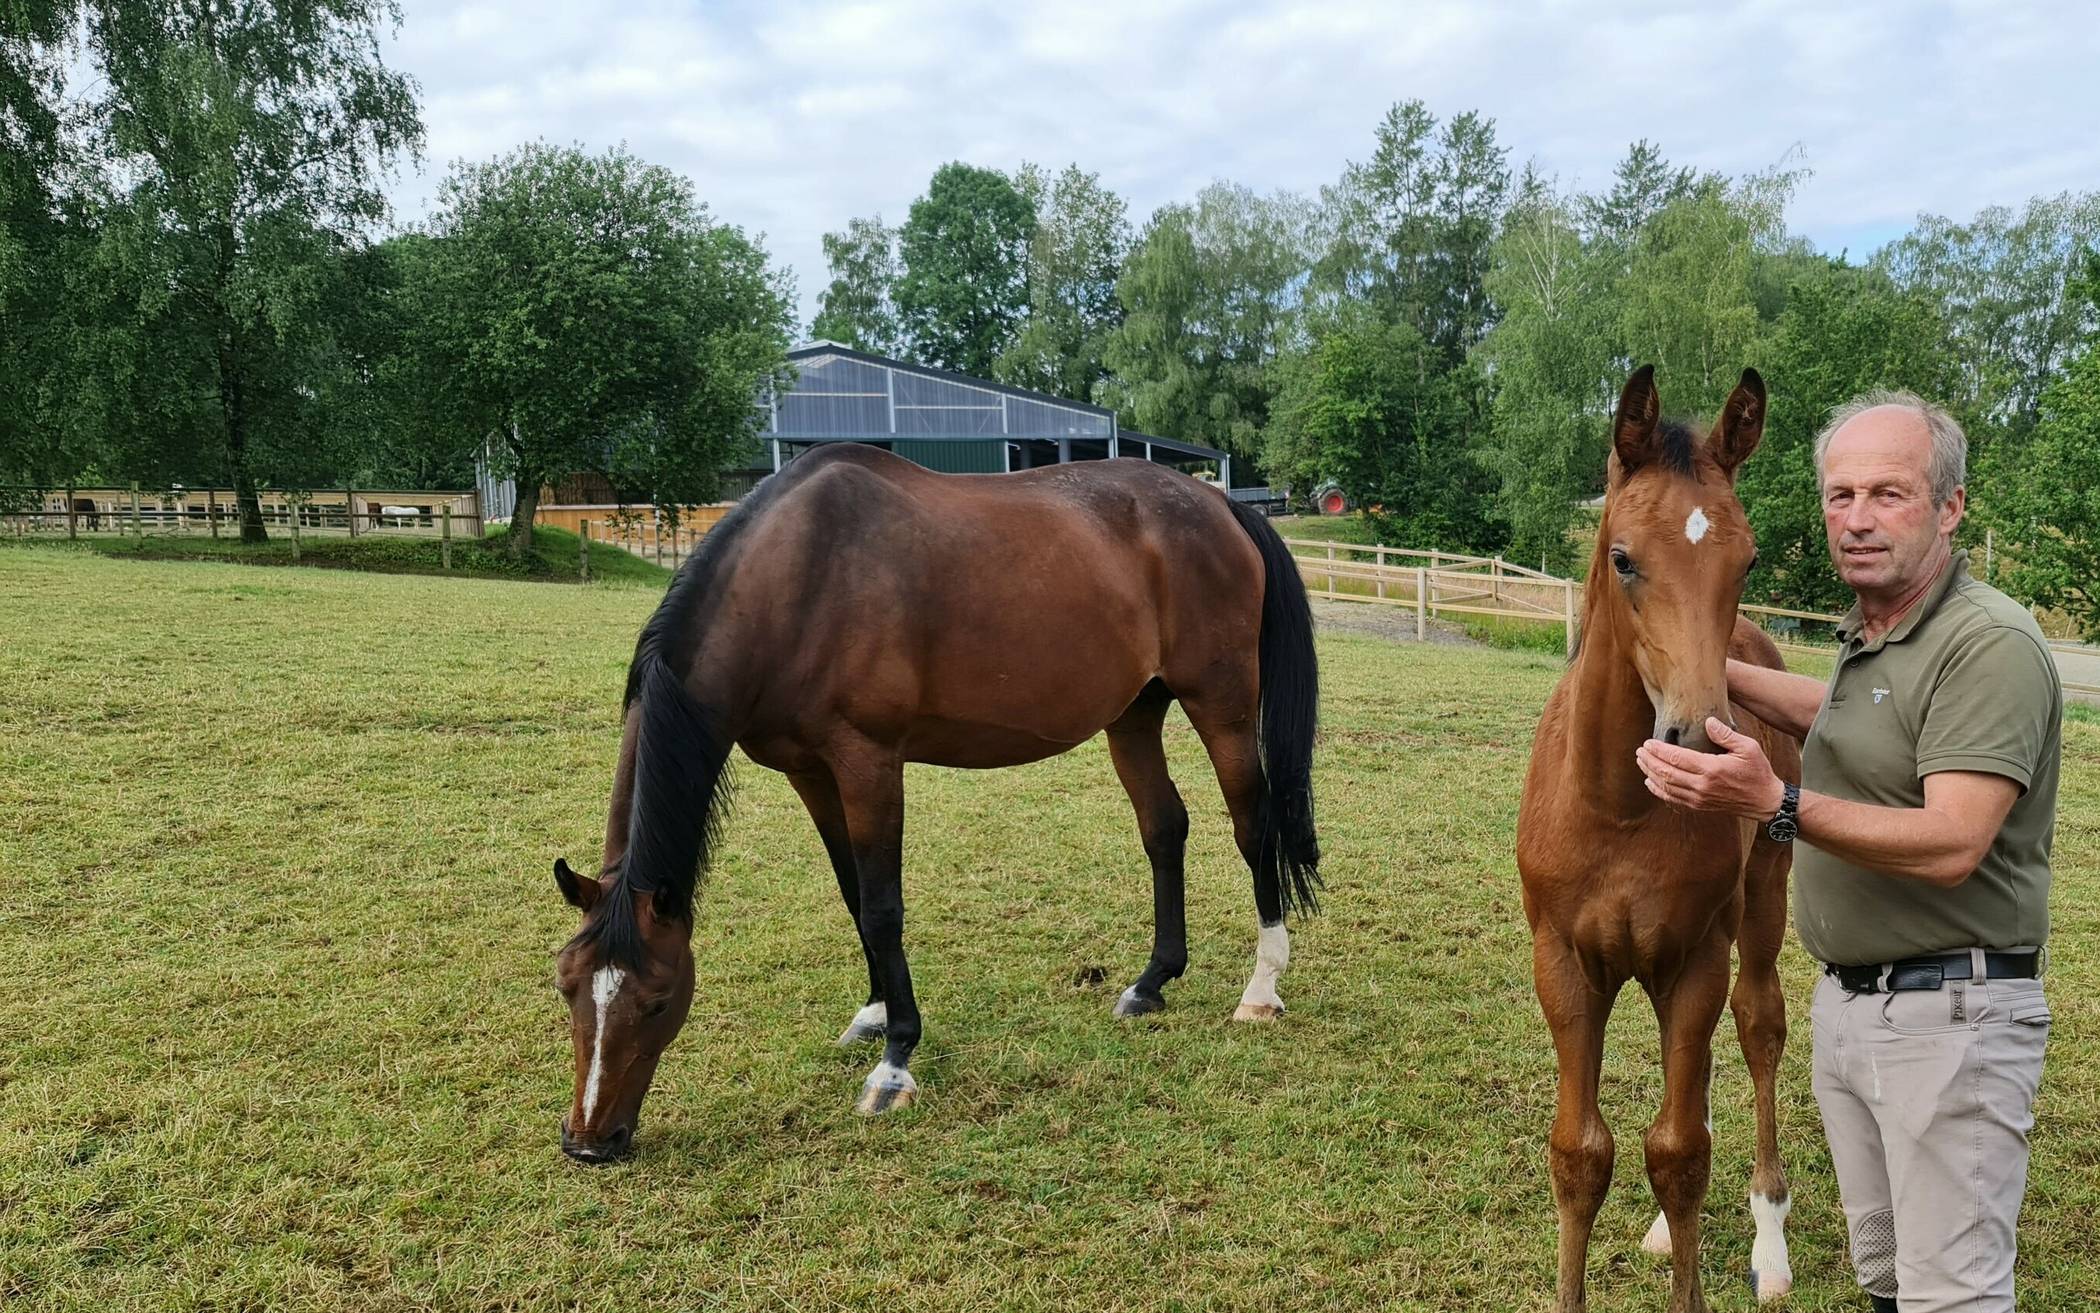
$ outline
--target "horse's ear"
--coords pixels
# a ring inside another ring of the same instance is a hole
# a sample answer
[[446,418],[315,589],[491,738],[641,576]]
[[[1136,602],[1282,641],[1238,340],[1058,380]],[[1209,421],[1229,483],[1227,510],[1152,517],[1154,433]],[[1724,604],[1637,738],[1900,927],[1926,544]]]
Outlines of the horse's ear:
[[554,864],[555,881],[562,896],[569,904],[588,914],[600,896],[601,888],[597,880],[581,877],[574,872],[563,859],[558,858]]
[[1767,393],[1761,376],[1753,369],[1746,368],[1717,419],[1709,448],[1722,470],[1732,476],[1736,470],[1754,451],[1761,440],[1765,421]]
[[1613,448],[1623,473],[1629,473],[1655,460],[1660,454],[1660,405],[1652,365],[1643,365],[1629,378],[1622,391],[1613,424]]

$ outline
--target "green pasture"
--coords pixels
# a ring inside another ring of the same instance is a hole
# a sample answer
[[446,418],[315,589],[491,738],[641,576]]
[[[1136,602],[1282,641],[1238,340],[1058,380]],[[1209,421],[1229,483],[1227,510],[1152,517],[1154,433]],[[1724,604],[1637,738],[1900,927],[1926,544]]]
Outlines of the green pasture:
[[[1327,911],[1297,928],[1280,1024],[1230,1024],[1254,945],[1251,898],[1198,744],[1177,716],[1168,747],[1190,809],[1191,968],[1160,1017],[1129,1025],[1108,1014],[1150,946],[1150,884],[1129,811],[1100,742],[1037,766],[976,775],[915,768],[910,782],[906,937],[927,1022],[917,1109],[865,1121],[850,1106],[874,1053],[833,1048],[865,977],[818,842],[784,780],[748,765],[731,834],[701,903],[697,1004],[645,1107],[635,1159],[593,1171],[557,1152],[571,1059],[550,962],[575,920],[553,891],[551,861],[594,862],[615,750],[623,666],[655,590],[230,566],[31,548],[0,552],[0,1308],[13,1310],[1267,1309],[1543,1309],[1552,1283],[1553,1216],[1544,1162],[1555,1070],[1533,996],[1512,848],[1519,782],[1535,717],[1562,664],[1542,653],[1323,638],[1325,735],[1318,763]],[[2067,724],[2053,991],[2057,1016],[2023,1236],[2023,1309],[2067,1313],[2100,1304],[2099,894],[2100,723]],[[1615,1185],[1592,1255],[1593,1309],[1660,1309],[1667,1275],[1637,1247],[1653,1210],[1638,1145],[1660,1095],[1652,1015],[1629,993],[1612,1028],[1606,1110],[1620,1142]],[[1791,944],[1784,959],[1796,1023],[1783,1080],[1784,1142],[1794,1182],[1795,1311],[1859,1309],[1841,1254],[1842,1221],[1807,1082],[1809,960]],[[1715,1174],[1703,1267],[1715,1308],[1747,1310],[1749,1086],[1729,1033],[1717,1061]]]

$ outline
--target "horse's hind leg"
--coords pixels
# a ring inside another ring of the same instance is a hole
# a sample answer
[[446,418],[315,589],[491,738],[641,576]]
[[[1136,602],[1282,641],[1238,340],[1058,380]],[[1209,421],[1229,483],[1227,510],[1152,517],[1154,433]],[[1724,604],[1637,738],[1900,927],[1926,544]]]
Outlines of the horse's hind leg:
[[1205,705],[1184,697],[1182,702],[1209,755],[1230,813],[1237,845],[1252,874],[1258,922],[1256,964],[1235,1015],[1235,1020],[1256,1021],[1277,1018],[1285,1009],[1276,986],[1289,961],[1289,936],[1285,925],[1280,885],[1272,875],[1264,875],[1261,848],[1263,815],[1267,804],[1267,789],[1260,763],[1251,696],[1248,714],[1234,721],[1211,720]]
[[1183,974],[1187,963],[1184,893],[1185,848],[1189,825],[1188,812],[1168,772],[1161,734],[1164,717],[1173,696],[1156,679],[1108,730],[1109,751],[1118,776],[1135,809],[1141,837],[1152,870],[1155,925],[1152,955],[1142,975],[1119,997],[1114,1014],[1129,1018],[1163,1009],[1162,987]]
[[882,1037],[886,1028],[887,1012],[861,926],[861,898],[858,877],[843,806],[835,780],[827,773],[792,775],[789,780],[804,803],[824,845],[844,903],[852,920],[870,981],[868,999],[836,1041],[842,1047]]
[[1777,1140],[1776,1081],[1786,1038],[1785,997],[1776,966],[1786,924],[1786,883],[1790,852],[1762,838],[1753,849],[1746,877],[1745,913],[1738,941],[1740,969],[1731,1000],[1738,1036],[1753,1083],[1756,1121],[1756,1154],[1749,1200],[1756,1228],[1751,1259],[1753,1288],[1759,1301],[1777,1299],[1790,1291],[1792,1282],[1784,1224],[1792,1203]]
[[832,762],[859,882],[862,933],[871,961],[874,986],[886,1006],[885,1056],[867,1077],[856,1109],[866,1114],[906,1107],[915,1100],[917,1086],[907,1067],[921,1035],[921,1024],[902,942],[904,919],[901,873],[904,809],[902,761],[895,753],[871,744],[856,744]]

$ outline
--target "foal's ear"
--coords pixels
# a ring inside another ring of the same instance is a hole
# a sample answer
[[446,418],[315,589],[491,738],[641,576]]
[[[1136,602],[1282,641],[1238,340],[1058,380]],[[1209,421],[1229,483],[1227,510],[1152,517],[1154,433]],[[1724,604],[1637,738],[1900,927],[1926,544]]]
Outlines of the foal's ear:
[[571,905],[588,914],[600,896],[601,886],[597,880],[579,876],[569,867],[565,860],[558,858],[554,864],[554,877],[562,898]]
[[1746,368],[1722,410],[1708,447],[1723,471],[1731,475],[1755,450],[1761,440],[1765,420],[1767,392],[1761,376],[1753,369]]
[[1629,473],[1655,460],[1660,454],[1659,420],[1660,414],[1659,396],[1654,381],[1654,366],[1644,364],[1629,378],[1622,391],[1613,424],[1613,447],[1623,473]]

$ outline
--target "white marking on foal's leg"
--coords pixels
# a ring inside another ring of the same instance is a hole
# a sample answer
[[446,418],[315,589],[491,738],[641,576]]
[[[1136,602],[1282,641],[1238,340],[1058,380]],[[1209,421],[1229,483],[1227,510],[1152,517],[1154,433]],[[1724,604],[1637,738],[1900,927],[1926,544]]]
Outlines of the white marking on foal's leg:
[[1748,1197],[1756,1228],[1751,1258],[1752,1278],[1756,1297],[1760,1302],[1779,1298],[1791,1292],[1792,1281],[1784,1225],[1792,1207],[1790,1197],[1775,1202],[1753,1191]]
[[882,1037],[886,1033],[887,1019],[887,1006],[885,1001],[876,1001],[862,1007],[839,1037],[836,1044],[841,1047],[847,1047],[864,1041]]
[[1710,523],[1702,508],[1695,507],[1686,521],[1685,530],[1688,540],[1694,544],[1700,542],[1710,527]]
[[915,1079],[906,1068],[894,1065],[885,1058],[865,1077],[863,1091],[856,1107],[861,1114],[870,1115],[909,1107],[915,1100],[918,1088]]
[[592,976],[592,996],[595,1007],[595,1021],[592,1057],[584,1091],[583,1110],[586,1130],[595,1122],[603,1063],[602,1047],[607,1012],[610,1004],[624,983],[625,972],[616,966],[606,966],[598,969]]
[[1275,1018],[1284,1011],[1284,1005],[1277,991],[1278,978],[1289,962],[1289,940],[1286,925],[1280,921],[1272,925],[1261,925],[1258,936],[1255,967],[1235,1015],[1235,1020],[1263,1020]]

